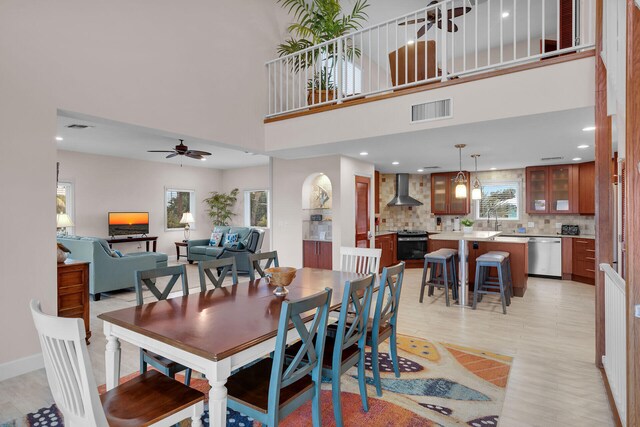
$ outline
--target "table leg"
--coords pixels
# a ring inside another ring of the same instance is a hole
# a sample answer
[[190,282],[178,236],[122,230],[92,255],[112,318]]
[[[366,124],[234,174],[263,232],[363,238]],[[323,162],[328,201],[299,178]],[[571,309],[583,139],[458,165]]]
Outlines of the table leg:
[[106,389],[110,390],[119,385],[121,356],[121,348],[119,340],[116,336],[111,335],[107,335],[107,341],[105,353],[106,381]]
[[468,242],[465,240],[459,240],[459,247],[458,251],[459,259],[459,278],[460,282],[459,293],[459,305],[462,307],[466,307],[468,303],[467,298],[468,264]]
[[153,252],[157,252],[157,242],[155,239],[153,242]]
[[179,261],[180,257],[180,247],[177,243],[176,245],[176,254],[177,252],[176,260]]
[[226,427],[227,395],[227,390],[225,386],[227,379],[230,374],[230,363],[229,359],[224,359],[214,363],[213,369],[206,374],[208,380],[210,385],[208,408],[209,412],[209,425],[212,427]]
[[145,243],[146,245],[146,252],[149,252],[149,243],[148,239]]

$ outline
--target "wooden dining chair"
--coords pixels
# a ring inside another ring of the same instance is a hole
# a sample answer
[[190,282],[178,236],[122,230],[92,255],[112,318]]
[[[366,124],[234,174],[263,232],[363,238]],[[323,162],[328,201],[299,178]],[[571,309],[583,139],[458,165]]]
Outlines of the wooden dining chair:
[[[231,272],[232,278],[232,284],[234,285],[238,284],[238,277],[235,257],[228,257],[230,258],[225,258],[202,261],[198,262],[198,268],[199,272],[201,292],[205,292],[207,287],[206,279],[208,278],[214,286],[214,289],[221,288],[228,273]],[[213,271],[216,271],[218,277],[216,278]]]
[[405,267],[405,263],[401,262],[393,267],[385,267],[382,272],[372,323],[367,335],[367,345],[371,346],[372,358],[372,366],[374,381],[376,387],[377,395],[382,396],[378,357],[378,348],[380,343],[390,338],[389,345],[394,372],[396,377],[400,376],[397,354],[397,324],[398,310],[402,286]]
[[46,315],[42,312],[39,301],[31,300],[30,307],[42,350],[47,378],[55,403],[62,414],[65,426],[97,426],[101,427],[129,425],[141,426],[156,425],[169,426],[191,417],[191,426],[201,426],[201,416],[204,410],[204,394],[167,377],[156,371],[150,371],[120,385],[99,396],[85,340],[85,329],[83,320],[79,318],[63,318]]
[[[268,357],[230,376],[226,382],[227,394],[227,404],[229,408],[242,413],[270,427],[277,427],[280,421],[308,400],[312,400],[312,422],[314,427],[321,427],[320,389],[321,385],[321,370],[332,289],[327,288],[323,292],[295,301],[283,301],[281,307],[275,349],[272,357]],[[300,337],[302,345],[290,364],[285,367],[285,351],[291,323]],[[308,329],[303,320],[315,309],[315,313]]]
[[[188,282],[185,265],[178,265],[174,266],[146,270],[139,270],[135,272],[135,286],[137,306],[143,305],[143,291],[145,287],[150,291],[158,301],[165,300],[172,291],[176,283],[181,279],[182,293],[183,296],[188,295]],[[141,348],[140,351],[140,373],[146,373],[148,364],[171,378],[175,378],[176,373],[185,371],[185,384],[189,386],[191,377],[192,370],[180,364],[155,353]],[[161,292],[158,288],[157,278],[169,278],[168,283]]]
[[364,274],[368,274],[370,273],[377,274],[381,256],[382,249],[344,247],[340,247],[340,258],[341,260],[340,271]]
[[[250,267],[249,275],[252,282],[256,279],[255,274],[257,271],[261,278],[266,276],[264,269],[271,267],[279,267],[278,256],[277,251],[272,251],[270,252],[265,252],[253,254],[249,254],[248,259],[249,259]],[[259,262],[267,260],[263,268]]]

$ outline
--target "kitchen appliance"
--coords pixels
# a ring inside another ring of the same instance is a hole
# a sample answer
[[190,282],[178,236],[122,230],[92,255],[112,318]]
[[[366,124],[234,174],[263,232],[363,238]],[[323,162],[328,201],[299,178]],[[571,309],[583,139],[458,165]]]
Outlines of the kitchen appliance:
[[314,214],[310,215],[310,220],[313,221],[321,221],[323,220],[323,216],[320,214]]
[[562,239],[551,237],[530,237],[528,244],[528,275],[535,275],[548,276],[561,278],[562,274]]
[[409,174],[403,173],[401,174],[396,174],[396,185],[395,190],[396,192],[394,198],[386,206],[419,206],[423,205],[423,203],[409,196]]
[[401,230],[397,232],[397,256],[398,260],[424,260],[424,256],[427,254],[428,232],[421,230]]
[[442,219],[441,217],[437,217],[436,220],[436,231],[442,231]]
[[575,236],[580,235],[580,230],[578,225],[567,225],[563,224],[561,228],[561,234],[564,235],[571,235]]

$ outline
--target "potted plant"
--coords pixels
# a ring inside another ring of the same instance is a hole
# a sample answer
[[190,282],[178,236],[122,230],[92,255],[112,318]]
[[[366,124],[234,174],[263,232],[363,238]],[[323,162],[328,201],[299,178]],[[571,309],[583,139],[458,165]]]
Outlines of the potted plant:
[[224,193],[215,191],[210,193],[210,197],[204,199],[204,203],[206,203],[208,207],[207,212],[212,221],[214,226],[228,226],[232,217],[236,215],[232,210],[237,200],[237,196],[239,191],[236,187],[228,193]]
[[[361,28],[368,16],[364,10],[369,6],[368,0],[356,0],[350,14],[345,15],[342,10],[342,6],[339,0],[277,0],[298,21],[287,27],[292,36],[276,48],[281,57],[296,53],[334,39]],[[309,104],[333,100],[336,92],[336,74],[339,70],[339,59],[352,59],[360,56],[361,52],[359,48],[353,46],[352,41],[343,41],[339,47],[336,42],[328,44],[318,49],[313,49],[304,55],[293,56],[287,61],[295,73],[308,67],[313,67],[313,76],[307,83]]]
[[460,222],[463,227],[462,228],[463,233],[469,233],[473,232],[473,227],[474,221],[465,218]]

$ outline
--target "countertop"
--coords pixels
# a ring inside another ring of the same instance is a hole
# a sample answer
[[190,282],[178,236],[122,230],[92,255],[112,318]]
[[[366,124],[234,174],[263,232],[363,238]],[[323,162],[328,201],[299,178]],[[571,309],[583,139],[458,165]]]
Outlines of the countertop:
[[482,241],[490,241],[501,234],[501,232],[491,231],[473,231],[469,233],[457,232],[450,231],[446,231],[438,234],[431,235],[428,237],[432,240],[459,240]]
[[331,239],[327,239],[311,238],[305,238],[307,239],[303,239],[303,241],[307,241],[324,242],[332,242],[332,240]]
[[542,237],[565,238],[576,238],[591,239],[595,239],[595,235],[586,234],[576,235],[565,235],[549,233],[514,233],[510,232],[508,233],[504,233],[500,236],[529,237]]
[[387,235],[396,234],[398,233],[395,231],[379,231],[375,233],[375,237],[376,237]]

